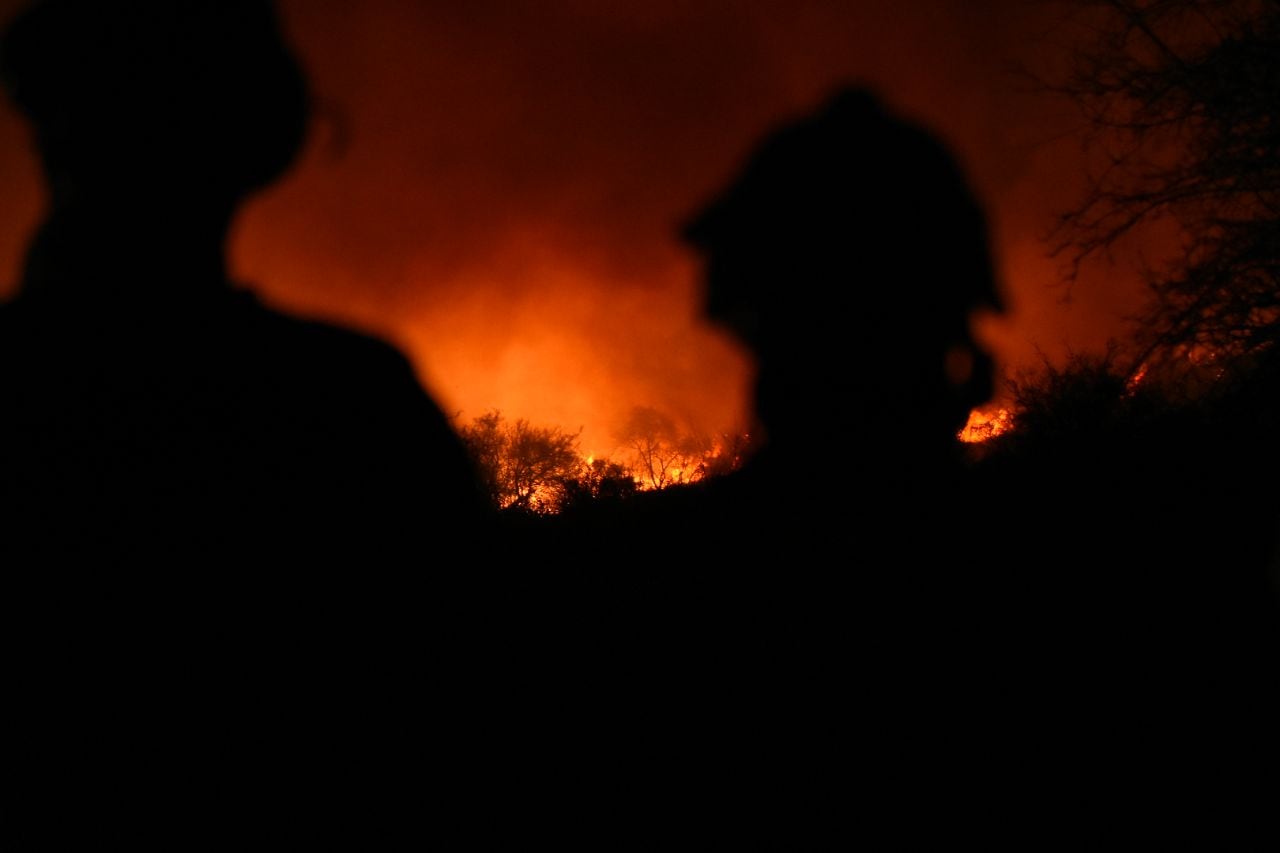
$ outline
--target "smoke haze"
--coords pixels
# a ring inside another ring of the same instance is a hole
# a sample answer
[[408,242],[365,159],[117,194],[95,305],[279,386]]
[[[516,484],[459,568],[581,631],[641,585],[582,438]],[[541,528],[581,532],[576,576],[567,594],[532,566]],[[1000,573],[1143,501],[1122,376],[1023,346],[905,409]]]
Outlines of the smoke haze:
[[[747,425],[751,362],[728,335],[699,322],[699,265],[676,237],[679,226],[728,183],[755,143],[774,126],[816,106],[841,83],[870,84],[893,108],[933,129],[954,150],[986,208],[1010,315],[978,326],[1006,370],[1093,346],[1122,331],[1120,317],[1135,308],[1138,289],[1119,271],[1085,277],[1068,302],[1043,237],[1078,188],[1079,153],[1070,110],[1033,93],[1012,69],[1042,52],[1050,11],[1021,0],[711,2],[428,2],[424,0],[285,0],[280,4],[288,32],[309,74],[319,109],[307,150],[287,178],[247,205],[232,235],[233,270],[270,304],[374,332],[402,345],[443,407],[467,420],[490,409],[583,433],[584,452],[610,453],[613,429],[632,406],[653,406],[708,434]],[[0,270],[15,284],[25,243],[40,216],[42,194],[23,126],[9,109],[0,118]],[[3,0],[5,17],[22,4]]]

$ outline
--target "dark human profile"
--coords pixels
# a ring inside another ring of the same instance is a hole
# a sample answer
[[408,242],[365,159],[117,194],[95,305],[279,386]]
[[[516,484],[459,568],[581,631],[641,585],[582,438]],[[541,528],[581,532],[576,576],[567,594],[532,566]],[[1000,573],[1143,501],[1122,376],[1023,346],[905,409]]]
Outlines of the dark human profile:
[[[773,745],[779,756],[799,743],[816,752],[841,750],[841,716],[856,710],[881,736],[858,747],[866,767],[885,773],[884,803],[901,805],[890,792],[908,779],[910,766],[942,755],[939,736],[950,724],[927,711],[962,680],[954,652],[963,643],[964,599],[956,580],[987,533],[988,516],[970,505],[971,476],[957,436],[972,409],[990,400],[994,367],[970,327],[976,312],[1002,310],[984,212],[957,160],[933,132],[898,114],[869,89],[847,88],[833,93],[817,109],[774,128],[750,153],[734,180],[684,228],[683,236],[704,258],[705,315],[737,335],[756,359],[755,401],[760,447],[741,469],[690,494],[691,530],[704,566],[717,565],[716,588],[737,587],[753,618],[732,623],[750,653],[739,677],[776,697],[767,702],[791,727]],[[813,772],[816,765],[779,758],[778,772]]]
[[[730,183],[686,224],[680,235],[703,259],[704,317],[735,335],[755,359],[756,451],[729,475],[648,493],[569,522],[594,581],[562,608],[593,644],[573,655],[546,655],[607,678],[625,712],[609,754],[633,776],[657,780],[672,802],[696,802],[703,817],[736,839],[803,847],[804,833],[836,829],[841,792],[858,801],[858,820],[893,821],[915,807],[939,809],[920,783],[938,781],[962,759],[951,736],[962,728],[966,654],[979,646],[970,628],[978,595],[970,565],[991,524],[957,435],[972,409],[991,397],[994,367],[970,328],[975,311],[1002,309],[983,210],[956,159],[932,132],[898,115],[869,90],[840,89],[811,111],[779,123],[752,147]],[[608,574],[594,561],[609,553]]]
[[889,479],[938,476],[940,465],[953,464],[961,452],[954,439],[972,408],[990,399],[993,378],[990,360],[969,327],[974,312],[1001,310],[983,213],[955,159],[931,133],[893,114],[868,91],[849,89],[834,95],[819,111],[776,130],[754,150],[735,182],[685,228],[683,237],[705,257],[706,316],[734,332],[758,360],[755,401],[764,447],[746,470],[767,466],[778,478],[812,477],[819,466],[803,464],[817,448],[871,442],[885,453],[840,453],[855,473]]
[[30,555],[192,561],[252,554],[278,562],[322,554],[383,559],[409,537],[427,541],[432,530],[460,530],[483,511],[464,450],[402,356],[380,340],[266,309],[247,288],[230,284],[223,256],[227,231],[241,202],[279,177],[291,165],[307,130],[309,97],[301,71],[279,35],[272,6],[267,2],[119,3],[43,0],[22,13],[7,31],[0,60],[7,92],[30,122],[48,188],[48,212],[30,247],[18,296],[0,310],[0,383],[6,507],[24,521],[13,526]]
[[436,664],[447,617],[456,611],[457,549],[478,554],[488,513],[463,447],[401,353],[373,337],[273,311],[228,278],[224,255],[227,231],[242,201],[282,176],[298,153],[308,126],[308,88],[267,0],[39,0],[14,18],[0,42],[0,70],[6,90],[29,123],[47,187],[47,213],[30,246],[17,295],[0,309],[0,538],[17,741],[9,741],[12,768],[31,773],[30,791],[49,784],[47,832],[82,831],[105,843],[172,838],[176,847],[206,846],[221,831],[243,840],[250,824],[341,836],[336,819],[387,826],[360,809],[394,810],[393,797],[362,776],[397,777],[395,762],[416,754],[406,716],[426,715],[416,703]]
[[957,436],[973,408],[991,400],[994,366],[971,328],[975,313],[1003,311],[984,212],[957,160],[932,132],[895,113],[870,90],[849,87],[834,93],[814,111],[779,124],[751,149],[731,182],[683,226],[680,237],[703,259],[704,317],[738,338],[755,360],[753,452],[730,475],[651,495],[639,511],[671,512],[671,523],[687,520],[689,542],[725,557],[740,547],[766,560],[801,560],[810,544],[826,547],[874,517],[940,513],[970,466]]
[[[955,157],[932,132],[898,115],[869,90],[846,87],[811,112],[776,126],[751,149],[732,181],[684,226],[681,237],[703,258],[704,316],[735,335],[755,359],[753,451],[736,471],[686,488],[668,489],[634,502],[631,516],[679,538],[675,573],[688,580],[711,573],[736,585],[777,582],[779,594],[802,589],[815,594],[827,584],[906,584],[915,569],[890,570],[899,561],[933,571],[937,561],[965,553],[969,537],[982,538],[989,514],[968,506],[973,469],[957,436],[972,409],[991,398],[994,366],[971,328],[977,312],[1003,310],[983,211]],[[931,534],[898,536],[903,528]],[[847,565],[855,557],[864,570]]]
[[[688,648],[718,648],[722,691],[699,694],[724,719],[749,696],[759,711],[724,741],[726,757],[750,734],[762,760],[760,807],[790,798],[800,813],[836,779],[858,785],[859,817],[921,842],[1005,831],[982,810],[996,800],[1042,827],[1071,818],[1088,834],[1108,808],[1126,808],[1134,786],[1169,792],[1203,770],[1222,768],[1223,749],[1261,757],[1274,729],[1276,626],[1274,591],[1254,569],[1270,540],[1271,502],[1187,502],[1188,483],[1209,484],[1247,466],[1230,451],[1206,455],[1211,464],[1158,467],[1140,446],[1058,448],[1024,469],[988,468],[967,458],[957,436],[969,411],[990,398],[994,371],[969,327],[974,311],[1001,309],[984,217],[956,159],[934,134],[895,113],[870,92],[846,89],[807,116],[780,127],[755,148],[737,178],[684,232],[705,259],[706,316],[735,332],[757,359],[756,400],[762,447],[739,471],[685,492],[655,496],[647,528],[683,529],[687,589],[700,595],[700,614],[724,614],[712,628],[693,621],[670,657],[690,659]],[[1062,806],[1082,786],[1098,800],[1076,812]],[[713,685],[706,659],[686,684]],[[1169,459],[1198,453],[1188,440]]]

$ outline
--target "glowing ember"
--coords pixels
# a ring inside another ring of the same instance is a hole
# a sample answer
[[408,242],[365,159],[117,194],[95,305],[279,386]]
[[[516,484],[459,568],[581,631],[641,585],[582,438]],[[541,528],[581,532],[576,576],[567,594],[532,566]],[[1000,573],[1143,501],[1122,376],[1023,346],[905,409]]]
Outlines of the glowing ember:
[[1132,395],[1147,375],[1149,369],[1148,365],[1144,364],[1126,381],[1125,388],[1126,395]]

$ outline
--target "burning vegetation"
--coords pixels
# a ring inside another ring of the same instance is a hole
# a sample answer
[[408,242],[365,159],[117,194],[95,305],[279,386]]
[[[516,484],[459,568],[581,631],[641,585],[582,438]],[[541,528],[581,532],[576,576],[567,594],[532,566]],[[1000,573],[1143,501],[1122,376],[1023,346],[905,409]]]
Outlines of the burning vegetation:
[[972,411],[967,422],[957,435],[960,441],[967,444],[978,444],[994,438],[1009,430],[1013,424],[1013,415],[1010,409],[1001,407],[992,409],[977,408]]
[[[747,431],[725,433],[714,437],[678,427],[670,417],[655,408],[636,406],[614,436],[615,444],[607,454],[584,450],[581,429],[570,433],[560,426],[538,426],[523,418],[509,419],[499,410],[492,410],[456,427],[477,466],[486,494],[498,509],[549,516],[585,502],[622,500],[636,493],[692,484],[737,471],[757,448],[756,438]],[[981,444],[1009,432],[1015,425],[1013,409],[1003,407],[975,409],[956,438],[966,444]]]
[[558,513],[581,502],[624,499],[637,492],[690,484],[739,469],[752,450],[751,436],[745,432],[713,437],[682,429],[667,415],[651,407],[635,407],[615,435],[617,445],[606,455],[583,451],[580,431],[568,432],[559,426],[535,426],[523,417],[510,421],[499,410],[491,410],[457,429],[477,466],[484,488],[493,504],[501,509],[542,515]]

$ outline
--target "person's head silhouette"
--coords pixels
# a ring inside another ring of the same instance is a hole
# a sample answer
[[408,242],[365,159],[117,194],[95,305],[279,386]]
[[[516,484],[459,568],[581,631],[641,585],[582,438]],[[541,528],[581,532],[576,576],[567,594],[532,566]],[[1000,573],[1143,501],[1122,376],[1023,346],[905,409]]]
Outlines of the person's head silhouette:
[[684,237],[707,257],[707,314],[739,335],[759,361],[757,407],[769,443],[775,450],[810,454],[828,439],[873,437],[934,458],[931,448],[946,453],[970,409],[991,396],[991,365],[970,334],[970,314],[978,308],[999,308],[983,216],[952,157],[929,133],[890,114],[866,91],[848,90],[836,94],[818,111],[773,133],[755,150],[735,183],[685,229]]
[[7,28],[0,43],[0,74],[10,96],[30,121],[49,188],[48,216],[30,246],[19,293],[0,308],[0,402],[11,415],[0,428],[10,477],[0,495],[89,549],[95,537],[153,554],[203,536],[230,550],[266,538],[282,549],[306,550],[334,535],[355,551],[370,541],[412,540],[426,517],[475,520],[486,517],[465,450],[401,353],[375,338],[272,310],[228,280],[224,249],[232,216],[245,197],[277,180],[297,157],[307,130],[310,100],[301,67],[287,47],[271,0],[35,0]]
[[[278,178],[298,153],[307,125],[308,99],[302,72],[281,38],[272,4],[266,0],[141,0],[38,0],[15,19],[0,44],[0,74],[12,99],[31,122],[49,189],[51,238],[61,246],[72,241],[99,266],[130,265],[141,279],[149,268],[165,271],[176,260],[216,267],[231,214],[246,195]],[[84,277],[67,273],[65,257],[57,261],[63,278]]]

